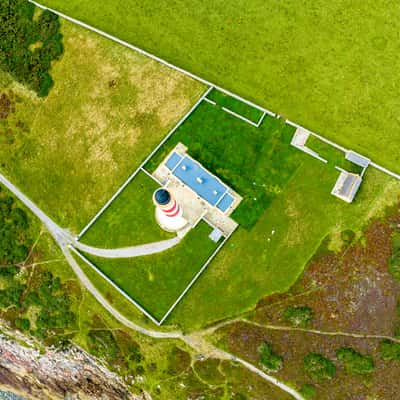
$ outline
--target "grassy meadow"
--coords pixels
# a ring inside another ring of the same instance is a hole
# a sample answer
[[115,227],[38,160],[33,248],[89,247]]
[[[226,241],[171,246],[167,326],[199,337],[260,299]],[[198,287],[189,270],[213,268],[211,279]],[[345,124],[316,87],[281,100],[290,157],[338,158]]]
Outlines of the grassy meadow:
[[15,110],[4,119],[0,119],[0,169],[7,176],[47,213],[59,223],[77,233],[89,220],[204,91],[204,87],[190,79],[121,46],[62,20],[63,43],[65,50],[61,60],[53,63],[51,74],[56,83],[47,97],[42,99],[15,82],[6,73],[0,73],[0,94],[7,93],[12,99]]
[[139,5],[132,0],[114,0],[94,5],[90,0],[42,0],[43,4],[57,9],[151,52],[177,65],[197,74],[329,138],[364,154],[387,167],[400,172],[400,122],[397,114],[400,104],[398,93],[400,61],[397,55],[400,44],[398,33],[398,21],[400,17],[400,3],[382,0],[348,1],[307,0],[302,2],[290,0],[284,2],[259,0],[227,2],[222,0],[159,2],[156,8],[151,0],[142,0]]

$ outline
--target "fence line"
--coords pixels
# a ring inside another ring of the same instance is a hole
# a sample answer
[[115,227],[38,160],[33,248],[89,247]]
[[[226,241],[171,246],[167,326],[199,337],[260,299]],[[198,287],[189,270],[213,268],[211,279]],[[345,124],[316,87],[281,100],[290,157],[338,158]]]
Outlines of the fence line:
[[379,170],[395,178],[395,179],[400,180],[400,175],[397,174],[377,164],[373,162],[370,162],[369,166],[370,165]]
[[213,105],[214,106],[216,106],[217,103],[215,101],[211,100],[210,99],[206,97],[207,98],[204,98],[205,101]]
[[149,177],[161,186],[162,186],[162,182],[161,182],[154,176],[144,168],[142,167],[140,168],[142,172],[143,172]]
[[258,126],[259,128],[262,123],[267,113],[265,111],[259,120],[257,124],[257,128]]
[[211,86],[228,95],[253,107],[266,112],[272,115],[276,115],[272,112],[263,107],[232,92],[196,75],[165,60],[149,52],[129,43],[92,26],[81,21],[75,18],[71,17],[56,10],[45,6],[33,0],[27,0],[30,2],[40,8],[46,10],[48,10],[61,17],[71,22],[96,33],[133,50],[164,65],[208,86]]
[[197,273],[181,294],[165,314],[160,321],[160,325],[162,324],[183,298],[194,284],[199,278],[211,262],[216,256],[217,255],[233,233],[233,232],[226,236],[222,242],[211,255],[207,260],[205,263]]
[[181,119],[175,126],[161,141],[145,159],[139,166],[128,178],[120,187],[114,194],[98,212],[83,229],[79,234],[76,239],[79,240],[110,205],[119,195],[141,170],[144,166],[152,157],[172,135],[185,121],[198,106],[208,94],[212,89],[212,87],[209,87],[196,103],[192,107]]
[[160,327],[161,323],[147,311],[138,303],[134,300],[123,290],[117,285],[105,274],[96,266],[82,254],[77,250],[73,246],[69,245],[69,248],[80,258],[88,265],[97,273],[110,284],[122,295],[131,303],[150,319],[150,320]]
[[251,125],[255,127],[258,127],[257,123],[254,122],[248,119],[233,111],[225,107],[222,107],[222,110],[231,115]]

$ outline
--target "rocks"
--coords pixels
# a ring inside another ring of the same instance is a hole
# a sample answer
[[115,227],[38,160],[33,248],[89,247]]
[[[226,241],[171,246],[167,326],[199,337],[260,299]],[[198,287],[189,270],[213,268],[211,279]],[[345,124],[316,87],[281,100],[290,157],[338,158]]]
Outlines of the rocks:
[[[66,351],[59,351],[54,348],[49,348],[39,351],[33,342],[29,338],[24,338],[25,345],[18,344],[17,341],[0,334],[0,382],[3,387],[16,391],[22,395],[34,399],[68,399],[75,400],[93,399],[116,400],[144,400],[150,398],[143,395],[138,396],[131,394],[120,377],[111,372],[83,350],[75,346]],[[18,340],[21,340],[21,334],[18,334]]]

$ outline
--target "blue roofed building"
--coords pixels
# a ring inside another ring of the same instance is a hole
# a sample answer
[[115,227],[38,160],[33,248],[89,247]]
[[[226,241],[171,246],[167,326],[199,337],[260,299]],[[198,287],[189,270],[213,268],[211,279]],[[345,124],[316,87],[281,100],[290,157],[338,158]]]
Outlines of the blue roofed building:
[[192,222],[193,227],[201,218],[226,235],[232,232],[238,224],[229,217],[242,200],[241,196],[237,193],[224,182],[208,170],[200,163],[189,155],[187,147],[180,142],[167,156],[153,174],[160,182],[172,192],[182,206],[185,214],[185,218]]

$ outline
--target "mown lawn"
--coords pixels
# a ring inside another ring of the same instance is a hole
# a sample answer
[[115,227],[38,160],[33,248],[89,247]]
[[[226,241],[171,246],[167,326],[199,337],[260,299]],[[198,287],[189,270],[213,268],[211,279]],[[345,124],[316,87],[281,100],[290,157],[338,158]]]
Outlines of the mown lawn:
[[[221,107],[228,104],[239,104],[236,108],[244,110],[246,105],[225,97],[216,106],[204,101],[159,150],[146,166],[150,171],[154,171],[161,161],[177,143],[181,142],[188,147],[188,153],[235,190],[243,197],[243,201],[235,211],[232,217],[242,226],[249,229],[254,225],[266,209],[283,189],[300,164],[303,155],[289,144],[296,129],[279,119],[266,116],[259,129],[224,111]],[[250,108],[247,114],[258,110]],[[221,99],[214,94],[213,99]]]
[[42,0],[44,4],[58,9],[147,50],[264,106],[367,156],[400,173],[400,122],[397,116],[400,100],[398,95],[400,60],[398,56],[400,41],[398,34],[398,21],[400,17],[400,3],[382,0],[348,1],[305,0],[269,1],[260,0],[227,2],[223,0],[158,2],[156,8],[153,1],[143,0],[139,5],[132,0],[114,0],[95,4],[89,0]]
[[166,232],[161,229],[155,219],[155,208],[152,201],[153,192],[160,186],[143,172],[139,172],[138,174],[85,234],[81,238],[82,242],[96,247],[105,248],[116,248],[142,244],[163,240],[174,236]]
[[202,221],[196,228],[190,231],[181,243],[167,251],[155,255],[125,259],[107,259],[85,255],[91,261],[114,282],[155,317],[160,320],[199,270],[218,245],[207,237],[213,229]]
[[15,110],[4,119],[0,119],[0,169],[7,176],[47,213],[59,223],[77,233],[109,198],[146,156],[168,132],[204,91],[204,87],[190,79],[121,46],[62,20],[63,41],[65,50],[61,60],[54,63],[51,72],[55,84],[47,98],[40,99],[32,92],[17,84],[7,75],[0,72],[0,96],[5,93],[12,98]]

